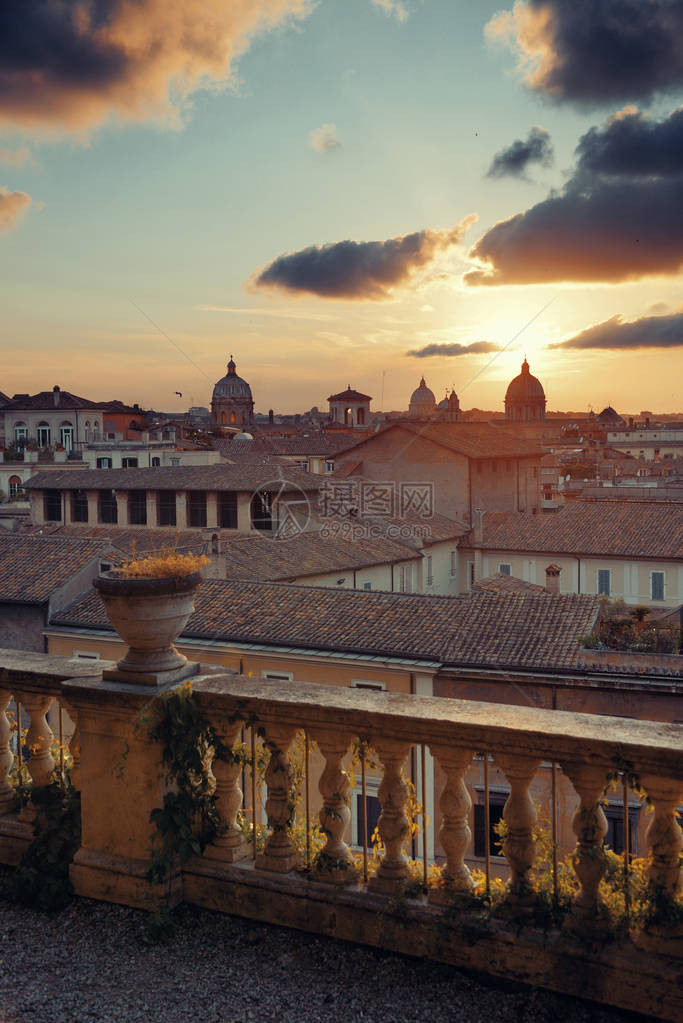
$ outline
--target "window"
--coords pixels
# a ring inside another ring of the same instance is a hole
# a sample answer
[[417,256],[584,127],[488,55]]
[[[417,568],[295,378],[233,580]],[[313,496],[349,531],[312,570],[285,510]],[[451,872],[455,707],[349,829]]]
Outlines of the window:
[[309,465],[307,460],[303,459],[297,461],[297,466],[301,471],[308,472]]
[[362,583],[362,589],[367,591],[372,590],[372,583],[368,581]]
[[188,491],[188,526],[195,528],[201,528],[206,527],[207,521],[206,491]]
[[67,452],[69,452],[73,449],[74,433],[74,429],[72,424],[65,421],[60,426],[60,444],[64,447]]
[[44,491],[44,513],[46,521],[61,521],[62,517],[62,511],[61,492],[56,489],[48,489]]
[[176,526],[176,495],[175,491],[165,490],[160,490],[157,496],[158,505],[157,509],[158,523],[159,526]]
[[176,467],[180,466],[181,462],[180,458],[176,457],[172,457],[171,459],[170,457],[170,466],[175,467]]
[[412,566],[408,565],[406,566],[401,566],[400,571],[400,592],[407,593],[412,592]]
[[[354,794],[353,805],[353,844],[357,846],[368,846],[372,840],[372,836],[378,824],[382,809],[379,799],[375,792],[366,791],[365,806],[365,816],[363,812],[363,806],[362,791],[356,790]],[[364,826],[367,820],[367,836]]]
[[286,682],[294,680],[294,675],[290,672],[264,671],[261,678],[276,681],[284,681]]
[[500,563],[498,569],[499,573],[509,576],[511,575],[511,565],[507,563]]
[[88,502],[86,490],[73,490],[71,496],[71,513],[72,521],[83,523],[88,523]]
[[[604,844],[609,846],[615,853],[620,854],[624,852],[625,845],[624,840],[624,804],[616,803],[604,807],[604,811],[608,825],[608,830],[604,838]],[[637,854],[637,832],[639,807],[629,807],[628,815],[629,823],[629,852],[631,856]]]
[[161,463],[161,460],[159,456],[153,456],[151,460],[151,463],[152,467],[160,467]]
[[138,457],[123,457],[122,460],[122,468],[138,468]]
[[98,519],[100,523],[116,524],[118,520],[118,512],[116,498],[115,494],[113,490],[100,490],[98,493]]
[[233,491],[221,491],[218,495],[218,522],[219,528],[233,529],[237,529],[238,522],[237,503],[237,493]]
[[610,596],[611,588],[610,582],[611,582],[611,570],[598,570],[597,575],[597,592],[601,595]]
[[[500,847],[500,838],[495,830],[503,815],[503,810],[509,794],[508,790],[495,790],[489,789],[489,847],[491,856],[504,856]],[[486,854],[485,800],[485,791],[477,789],[477,801],[474,805],[474,856],[483,858]]]
[[19,476],[14,475],[9,477],[8,485],[9,497],[10,500],[16,500],[18,493],[21,489],[21,480]]
[[467,563],[468,577],[468,584],[471,589],[475,582],[475,563],[471,561]]
[[128,492],[128,520],[130,525],[147,525],[147,492],[144,490],[133,490]]
[[99,424],[98,422],[94,422],[93,427],[93,441],[96,443],[99,437]]
[[664,600],[664,583],[665,579],[664,572],[651,572],[651,599],[660,601]]
[[89,443],[90,437],[90,421],[86,421],[84,427],[84,435],[86,444]]
[[51,432],[49,424],[43,421],[44,422],[39,423],[37,429],[37,442],[39,448],[50,446],[51,440]]
[[426,579],[427,586],[433,585],[433,559],[431,555],[429,555],[426,560],[427,562],[427,581]]
[[100,658],[100,653],[96,652],[80,650],[73,650],[73,656],[78,659],[99,660]]
[[330,473],[334,472],[334,461],[330,460],[326,460],[323,464],[322,469],[323,473]]
[[450,553],[450,576],[454,578],[457,574],[457,550],[452,550]]
[[272,493],[260,490],[253,495],[251,503],[251,513],[252,527],[262,531],[270,531],[273,527],[272,500]]
[[96,459],[96,467],[99,469],[108,469],[112,468],[112,457],[101,457]]
[[386,685],[384,682],[375,680],[365,680],[359,679],[357,680],[352,680],[351,685],[352,688],[374,691],[386,691]]
[[26,446],[28,435],[27,426],[22,422],[17,422],[14,427],[14,438],[16,446],[21,450]]

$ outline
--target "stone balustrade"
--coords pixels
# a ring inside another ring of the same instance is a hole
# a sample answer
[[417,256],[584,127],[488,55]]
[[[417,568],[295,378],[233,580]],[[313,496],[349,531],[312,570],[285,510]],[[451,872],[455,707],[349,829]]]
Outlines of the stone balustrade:
[[[607,827],[601,801],[609,777],[622,774],[637,778],[653,806],[647,834],[649,883],[657,899],[673,902],[679,889],[683,838],[675,810],[683,801],[683,726],[626,719],[300,683],[280,683],[214,672],[192,678],[193,697],[226,745],[234,745],[248,729],[257,730],[270,755],[265,777],[268,835],[260,851],[245,840],[239,816],[250,787],[239,762],[215,761],[216,799],[227,828],[203,853],[175,871],[163,893],[171,903],[181,901],[475,968],[676,1020],[682,935],[661,927],[619,946],[599,945],[600,883],[606,867],[603,842]],[[29,735],[36,751],[29,764],[35,783],[42,784],[51,771],[48,702],[59,695],[79,725],[82,844],[70,871],[77,894],[143,907],[147,905],[151,810],[161,805],[166,787],[159,749],[139,725],[140,713],[150,702],[149,690],[83,674],[93,665],[79,665],[80,676],[67,677],[63,660],[60,667],[21,677],[0,666],[0,768],[11,762],[3,710],[17,691],[30,715]],[[542,764],[555,764],[576,794],[571,808],[577,893],[564,929],[548,936],[533,928],[534,890],[530,877],[536,855],[536,808],[529,789]],[[476,938],[464,941],[462,932],[474,885],[470,869],[472,805],[466,778],[476,756],[501,770],[510,788],[503,812],[503,849],[508,865],[507,906],[516,923],[475,921]],[[422,747],[432,754],[439,779],[437,827],[442,883],[425,896],[405,898],[410,840],[407,780],[412,750]],[[350,847],[348,752],[355,739],[373,750],[378,762],[381,852],[377,868],[366,885],[358,875]],[[291,748],[301,730],[316,746],[317,814],[326,844],[305,871],[292,833],[293,813]],[[8,832],[0,857],[7,858]],[[526,931],[518,930],[527,913]]]

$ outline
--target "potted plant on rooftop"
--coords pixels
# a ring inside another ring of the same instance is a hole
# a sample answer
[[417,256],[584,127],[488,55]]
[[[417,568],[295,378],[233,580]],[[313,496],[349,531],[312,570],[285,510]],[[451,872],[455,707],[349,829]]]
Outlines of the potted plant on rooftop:
[[173,682],[195,673],[198,667],[175,649],[174,641],[181,632],[194,610],[195,593],[201,581],[201,571],[211,560],[203,555],[178,553],[174,548],[161,553],[140,557],[133,556],[128,562],[100,574],[92,583],[103,601],[110,623],[130,648],[114,670],[104,671],[105,677],[138,684],[155,685]]

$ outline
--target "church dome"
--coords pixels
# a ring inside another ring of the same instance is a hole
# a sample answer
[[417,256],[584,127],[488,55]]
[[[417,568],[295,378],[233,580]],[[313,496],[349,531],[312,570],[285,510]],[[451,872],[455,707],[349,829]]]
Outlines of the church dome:
[[525,357],[521,369],[521,373],[510,382],[505,395],[505,402],[506,418],[510,421],[528,421],[545,419],[546,398],[542,383],[530,373],[529,365]]
[[426,385],[424,377],[422,377],[419,386],[414,391],[411,396],[409,407],[409,416],[419,416],[430,415],[434,413],[436,409],[436,401],[435,396],[431,389]]
[[511,400],[516,401],[524,401],[530,398],[539,398],[545,401],[545,395],[543,387],[540,381],[530,373],[529,366],[525,358],[521,368],[521,373],[510,382],[506,394],[506,402]]
[[236,365],[232,357],[227,365],[227,374],[216,383],[213,392],[213,398],[245,398],[251,401],[252,397],[251,388],[247,382],[236,374]]

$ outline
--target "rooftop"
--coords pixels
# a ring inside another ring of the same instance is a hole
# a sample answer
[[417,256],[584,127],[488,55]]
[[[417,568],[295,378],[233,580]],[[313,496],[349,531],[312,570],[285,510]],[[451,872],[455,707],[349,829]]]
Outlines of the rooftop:
[[276,490],[300,489],[306,491],[318,490],[324,478],[289,466],[254,462],[235,465],[224,463],[205,466],[185,466],[142,468],[85,470],[76,472],[39,472],[24,484],[26,489],[114,489],[127,490],[144,489],[253,491],[273,483]]
[[95,558],[103,556],[110,548],[110,544],[104,542],[77,540],[31,535],[19,535],[0,529],[0,601],[14,601],[22,603],[46,603],[54,591],[71,580],[72,576],[84,568]]
[[516,435],[514,431],[481,423],[446,423],[442,422],[412,423],[408,421],[401,421],[390,425],[380,432],[362,440],[349,451],[350,456],[362,456],[362,444],[371,442],[390,430],[402,430],[413,434],[472,459],[490,458],[541,457],[543,453],[538,443],[528,441]]
[[[592,630],[600,604],[599,597],[584,595],[515,594],[478,593],[462,597],[428,596],[228,580],[205,579],[198,591],[195,611],[183,633],[186,638],[210,639],[221,642],[253,643],[375,656],[402,657],[459,666],[560,669],[577,667],[578,637]],[[99,597],[92,591],[53,617],[54,625],[112,630]]]
[[498,550],[515,550],[553,554],[596,555],[673,560],[683,559],[683,502],[657,503],[642,501],[576,501],[568,504],[556,512],[537,515],[511,512],[486,512],[483,516],[483,534],[480,542],[470,533],[472,546]]
[[257,581],[276,581],[395,562],[415,557],[415,549],[384,537],[363,538],[362,542],[341,536],[324,536],[317,532],[301,532],[285,541],[276,541],[260,536],[246,536],[227,539],[221,543],[221,553],[225,559],[227,578]]

